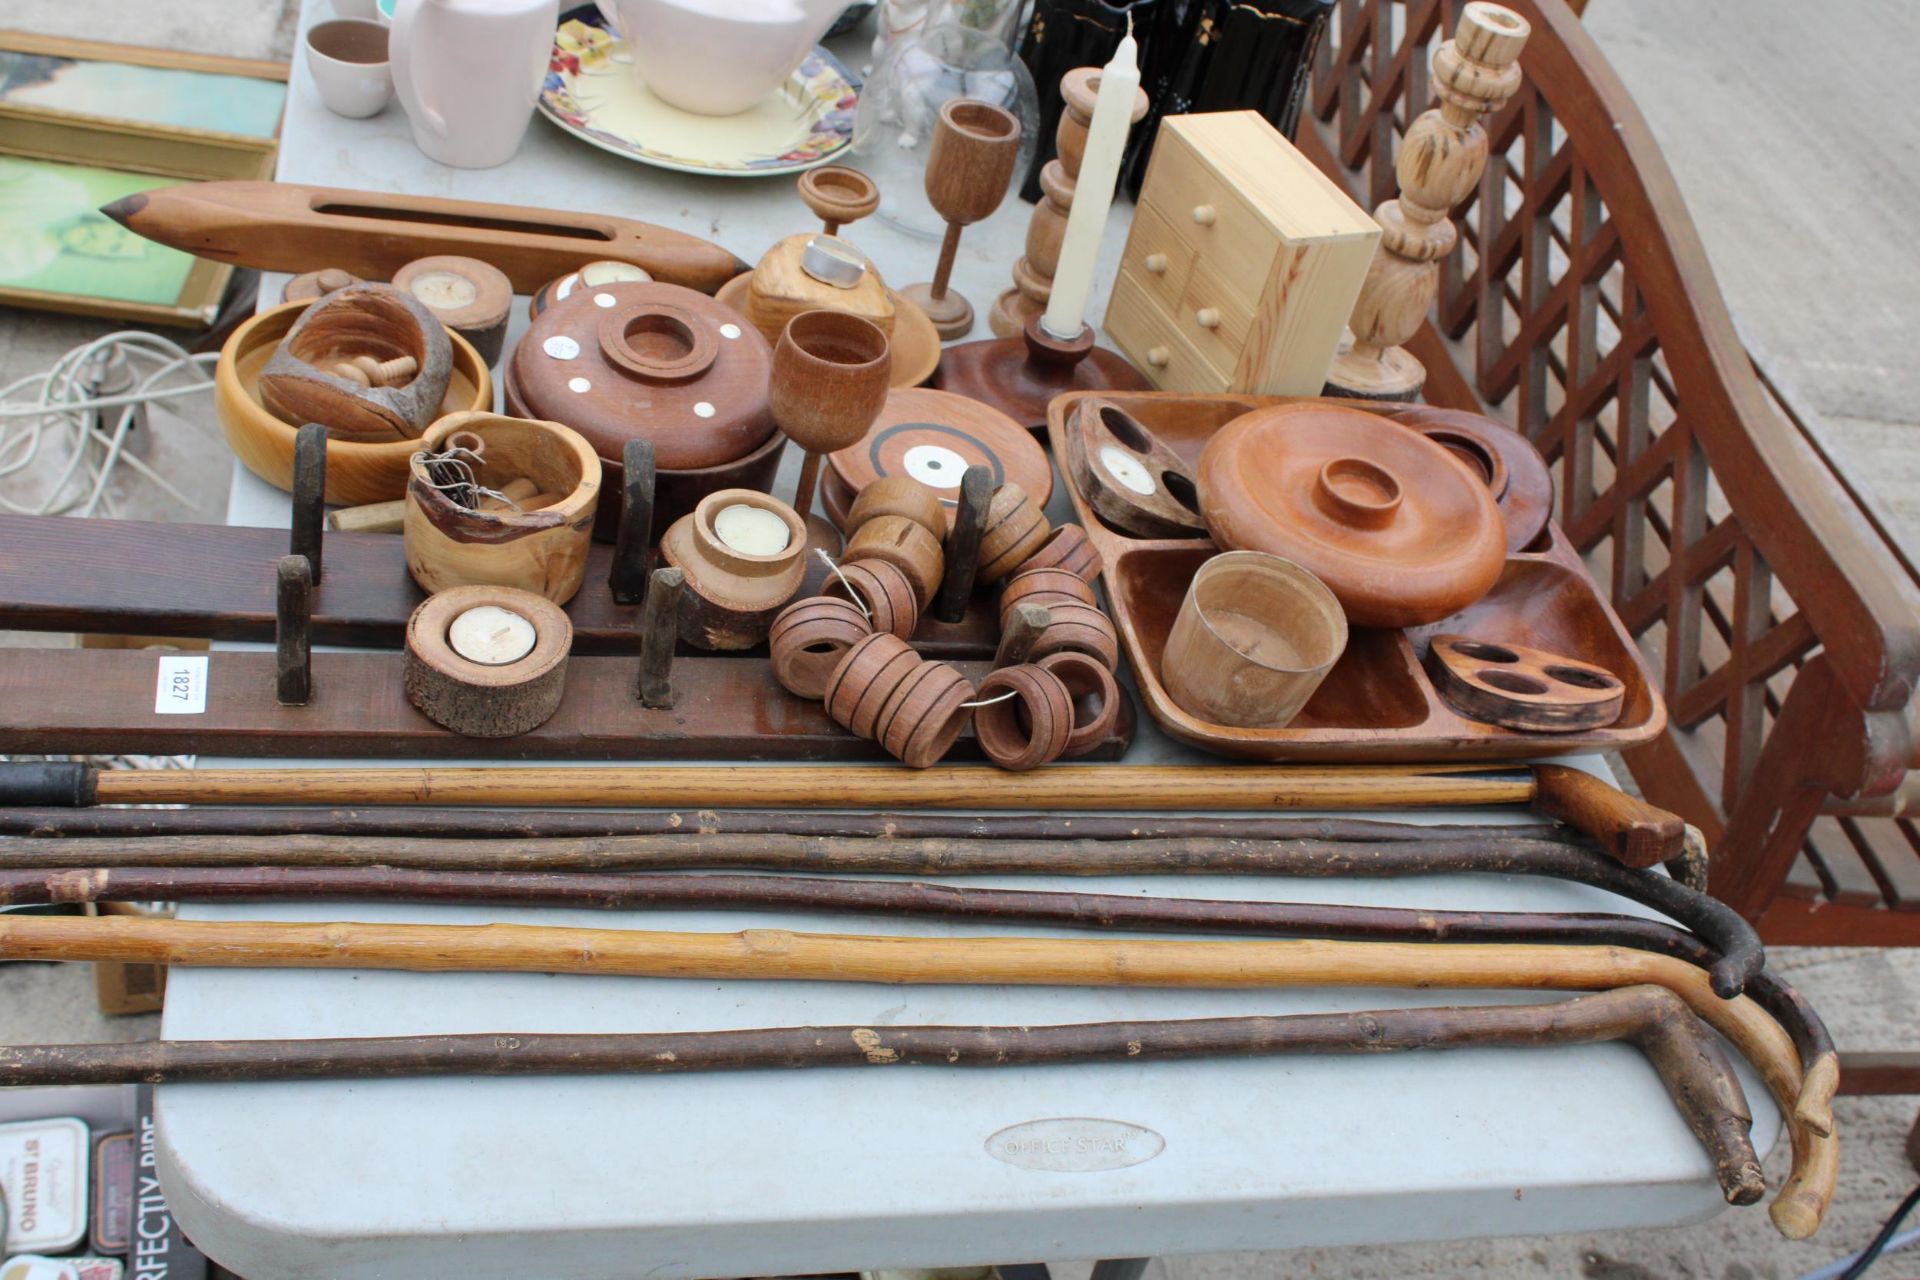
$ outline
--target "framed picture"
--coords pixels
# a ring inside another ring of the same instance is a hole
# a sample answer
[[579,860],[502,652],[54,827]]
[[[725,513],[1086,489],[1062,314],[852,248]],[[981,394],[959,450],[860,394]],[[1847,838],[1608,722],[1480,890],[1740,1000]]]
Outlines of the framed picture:
[[212,322],[234,268],[145,241],[99,213],[100,206],[136,192],[193,180],[271,178],[286,87],[286,66],[0,31],[0,224],[0,302],[26,307],[196,328]]

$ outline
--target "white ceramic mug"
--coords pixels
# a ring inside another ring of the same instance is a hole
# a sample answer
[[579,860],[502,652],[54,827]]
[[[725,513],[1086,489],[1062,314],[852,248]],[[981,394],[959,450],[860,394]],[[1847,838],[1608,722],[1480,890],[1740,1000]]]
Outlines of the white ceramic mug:
[[417,147],[430,158],[455,167],[487,169],[511,159],[525,133],[547,71],[558,17],[557,0],[398,0],[391,29],[393,77],[401,102],[409,117]]
[[323,103],[334,113],[351,118],[369,117],[382,111],[391,96],[394,87],[389,65],[388,29],[377,22],[359,19],[338,19],[313,25],[306,34],[306,61]]

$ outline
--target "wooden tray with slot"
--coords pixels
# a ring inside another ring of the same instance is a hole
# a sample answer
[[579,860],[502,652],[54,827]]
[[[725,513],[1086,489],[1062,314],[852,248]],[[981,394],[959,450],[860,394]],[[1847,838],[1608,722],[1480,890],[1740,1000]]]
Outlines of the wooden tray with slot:
[[[1264,760],[1401,762],[1440,759],[1494,760],[1629,749],[1656,739],[1666,725],[1666,708],[1638,649],[1555,522],[1529,548],[1509,555],[1503,574],[1486,598],[1437,624],[1404,630],[1353,629],[1346,652],[1296,720],[1281,729],[1249,729],[1215,724],[1190,715],[1173,702],[1158,676],[1164,645],[1194,572],[1218,550],[1208,538],[1140,539],[1103,524],[1067,474],[1066,486],[1077,517],[1104,558],[1102,576],[1110,609],[1146,709],[1162,730],[1180,741],[1220,754]],[[1626,687],[1621,716],[1608,727],[1569,733],[1521,732],[1466,719],[1444,704],[1423,667],[1429,635],[1446,633],[1526,645],[1596,664],[1620,678]],[[1147,392],[1139,393],[1069,393],[1052,401],[1047,427],[1056,459],[1066,457],[1065,422],[1081,400],[1098,395],[1133,416],[1192,467],[1211,435],[1242,414],[1289,398]]]

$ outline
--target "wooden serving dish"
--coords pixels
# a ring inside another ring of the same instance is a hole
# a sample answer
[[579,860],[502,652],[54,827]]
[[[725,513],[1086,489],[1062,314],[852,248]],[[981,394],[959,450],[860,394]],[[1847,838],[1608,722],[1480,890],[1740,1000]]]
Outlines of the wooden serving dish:
[[[309,302],[295,301],[260,313],[238,327],[223,346],[215,375],[215,407],[229,446],[245,466],[283,491],[292,488],[293,456],[298,424],[285,423],[266,408],[259,395],[258,374]],[[418,439],[398,439],[377,443],[341,440],[328,441],[325,502],[349,506],[400,499],[405,493],[411,455],[421,447]],[[493,385],[486,363],[467,340],[448,330],[453,350],[453,368],[440,413],[492,410]]]
[[[1657,738],[1666,725],[1666,708],[1637,647],[1557,526],[1550,522],[1539,550],[1509,553],[1501,576],[1487,597],[1447,619],[1407,631],[1353,628],[1345,652],[1295,720],[1280,729],[1251,729],[1215,724],[1193,716],[1175,704],[1158,676],[1162,655],[1188,585],[1198,567],[1219,552],[1206,537],[1138,539],[1104,524],[1068,473],[1066,485],[1078,519],[1104,560],[1103,577],[1111,614],[1147,710],[1164,732],[1186,743],[1221,754],[1264,760],[1408,762],[1437,759],[1515,759],[1600,750],[1627,750]],[[1469,720],[1445,705],[1423,667],[1430,635],[1454,634],[1485,642],[1519,644],[1573,657],[1611,672],[1626,686],[1619,718],[1608,726],[1575,732],[1524,732]],[[1056,457],[1066,457],[1066,425],[1079,402],[1092,394],[1120,407],[1192,466],[1211,436],[1240,415],[1290,398],[1150,392],[1082,392],[1058,396],[1049,407],[1048,432]],[[1396,404],[1381,407],[1384,414],[1406,409]]]

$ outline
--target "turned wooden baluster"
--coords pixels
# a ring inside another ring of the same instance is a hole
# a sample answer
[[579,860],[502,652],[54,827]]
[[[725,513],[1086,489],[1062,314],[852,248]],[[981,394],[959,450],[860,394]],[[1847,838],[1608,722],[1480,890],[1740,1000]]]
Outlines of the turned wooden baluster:
[[1437,291],[1441,259],[1453,250],[1458,235],[1449,213],[1477,187],[1488,161],[1489,142],[1479,120],[1506,102],[1520,87],[1522,76],[1516,61],[1531,31],[1528,22],[1507,8],[1478,0],[1465,6],[1454,36],[1433,55],[1433,83],[1441,104],[1421,114],[1405,133],[1396,167],[1401,195],[1380,205],[1374,213],[1384,232],[1349,322],[1350,344],[1344,344],[1328,375],[1327,394],[1364,398],[1414,400],[1424,385],[1425,369],[1404,347],[1426,321]]

